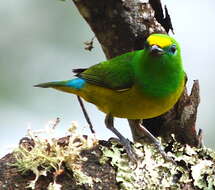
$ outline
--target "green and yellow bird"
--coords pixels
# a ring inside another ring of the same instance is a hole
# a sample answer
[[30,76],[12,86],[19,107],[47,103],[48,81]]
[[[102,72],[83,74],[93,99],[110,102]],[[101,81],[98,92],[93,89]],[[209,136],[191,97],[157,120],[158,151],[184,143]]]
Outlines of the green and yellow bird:
[[[37,87],[48,88],[52,88],[77,95],[89,102],[94,104],[103,112],[107,114],[105,121],[107,127],[113,131],[117,135],[121,142],[125,147],[130,157],[132,157],[130,147],[127,139],[126,139],[114,128],[113,121],[113,117],[126,118],[128,119],[131,126],[133,121],[151,118],[161,115],[171,109],[176,103],[180,97],[184,89],[185,83],[185,74],[182,63],[181,52],[179,45],[174,38],[163,34],[152,34],[147,38],[144,49],[130,52],[92,66],[86,69],[75,69],[76,78],[70,80],[44,83],[36,85]],[[153,136],[142,126],[133,125],[134,128],[139,126],[143,132],[147,135],[157,144],[157,142]]]

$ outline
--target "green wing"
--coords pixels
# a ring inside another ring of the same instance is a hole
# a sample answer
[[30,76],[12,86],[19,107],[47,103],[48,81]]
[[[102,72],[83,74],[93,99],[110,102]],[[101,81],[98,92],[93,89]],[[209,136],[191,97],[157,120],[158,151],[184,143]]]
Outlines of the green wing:
[[75,72],[79,74],[75,75],[77,76],[84,79],[89,83],[99,86],[112,89],[115,90],[122,90],[130,88],[133,85],[134,81],[134,73],[132,65],[132,59],[135,53],[136,52],[130,52],[119,56],[118,56],[114,58],[107,61],[102,62],[91,67],[85,70],[86,69],[76,69]]

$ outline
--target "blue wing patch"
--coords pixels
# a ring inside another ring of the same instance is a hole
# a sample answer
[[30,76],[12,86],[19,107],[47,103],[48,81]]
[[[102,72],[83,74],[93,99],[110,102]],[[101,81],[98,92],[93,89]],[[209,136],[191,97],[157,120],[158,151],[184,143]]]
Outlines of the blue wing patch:
[[85,80],[80,78],[78,78],[71,80],[67,81],[66,86],[74,88],[78,90],[79,90],[84,87],[84,86],[86,83],[86,81]]

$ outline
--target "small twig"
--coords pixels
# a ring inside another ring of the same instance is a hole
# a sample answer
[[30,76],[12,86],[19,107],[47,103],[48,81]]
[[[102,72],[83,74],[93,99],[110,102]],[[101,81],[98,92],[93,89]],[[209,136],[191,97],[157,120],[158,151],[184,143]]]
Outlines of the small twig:
[[93,135],[94,134],[95,136],[95,130],[94,132],[93,126],[91,122],[87,112],[84,106],[82,99],[81,100],[80,96],[77,96],[79,102],[83,112],[86,120],[89,125],[89,127]]

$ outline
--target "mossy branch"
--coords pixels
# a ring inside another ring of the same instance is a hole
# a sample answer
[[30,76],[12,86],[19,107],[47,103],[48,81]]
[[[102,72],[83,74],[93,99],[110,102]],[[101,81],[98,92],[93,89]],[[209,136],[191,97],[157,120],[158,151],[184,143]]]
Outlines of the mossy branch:
[[0,160],[0,189],[4,190],[15,190],[32,189],[41,190],[45,189],[52,190],[95,190],[99,189],[106,190],[136,190],[147,189],[151,190],[164,189],[183,189],[196,190],[198,189],[211,190],[215,188],[215,152],[206,148],[192,148],[188,145],[183,145],[177,142],[172,134],[168,143],[162,143],[168,155],[174,159],[175,163],[168,162],[164,159],[153,145],[147,144],[134,144],[133,148],[138,157],[138,161],[137,165],[129,160],[127,155],[122,146],[115,142],[107,141],[98,141],[92,136],[84,136],[78,133],[74,124],[70,129],[70,133],[68,136],[58,139],[52,137],[49,132],[45,134],[47,138],[42,138],[32,131],[26,137],[21,140],[18,148],[11,154],[9,154]]

